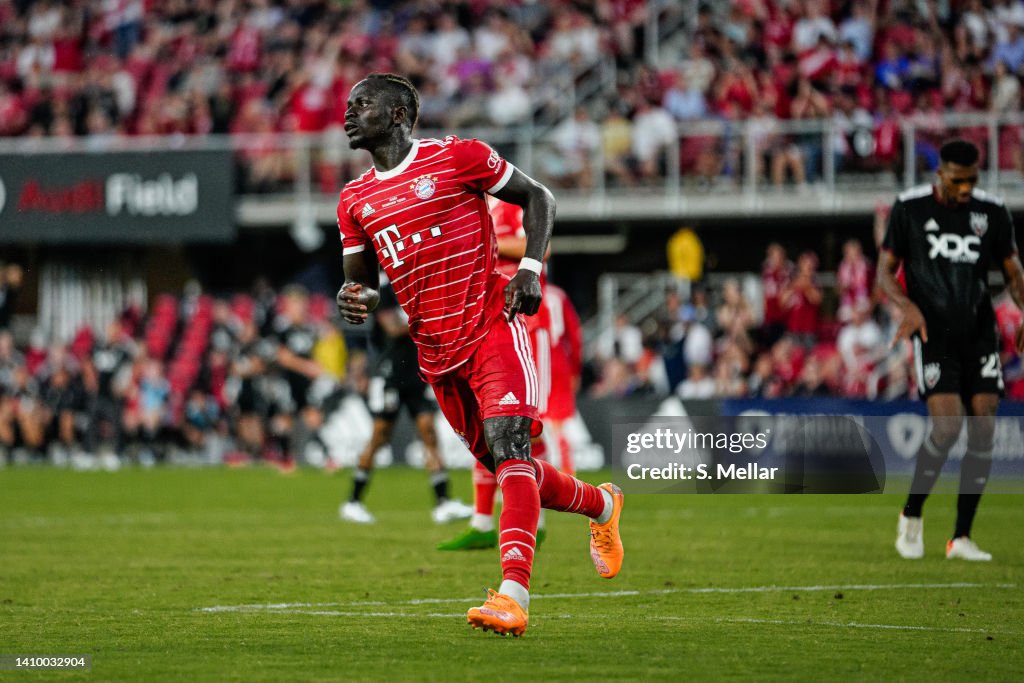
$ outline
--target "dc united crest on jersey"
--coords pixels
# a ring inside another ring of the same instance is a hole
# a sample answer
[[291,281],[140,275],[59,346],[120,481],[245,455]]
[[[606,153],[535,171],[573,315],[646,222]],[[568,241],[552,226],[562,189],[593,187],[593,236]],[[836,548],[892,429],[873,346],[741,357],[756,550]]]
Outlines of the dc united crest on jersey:
[[410,186],[416,196],[422,200],[428,199],[434,195],[436,188],[436,177],[425,175],[416,178]]
[[979,237],[983,237],[988,229],[988,215],[980,212],[970,212],[970,226],[973,232]]

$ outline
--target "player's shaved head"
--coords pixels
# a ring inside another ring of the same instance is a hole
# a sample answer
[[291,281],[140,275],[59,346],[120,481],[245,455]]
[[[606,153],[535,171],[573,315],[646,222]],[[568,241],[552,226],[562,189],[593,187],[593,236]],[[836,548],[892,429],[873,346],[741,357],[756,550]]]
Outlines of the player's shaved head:
[[418,112],[420,105],[419,95],[413,84],[406,78],[400,75],[392,73],[371,73],[363,80],[386,93],[394,105],[405,107],[407,111],[407,117],[410,129],[414,127],[418,118]]

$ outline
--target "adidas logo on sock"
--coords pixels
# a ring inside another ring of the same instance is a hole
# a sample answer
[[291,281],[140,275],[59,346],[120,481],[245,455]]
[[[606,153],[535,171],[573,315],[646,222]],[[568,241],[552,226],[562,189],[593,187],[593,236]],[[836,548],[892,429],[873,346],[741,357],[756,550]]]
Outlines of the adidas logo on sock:
[[519,405],[520,402],[512,392],[508,392],[499,402],[499,405]]
[[509,561],[525,561],[526,559],[525,555],[515,546],[514,546],[502,556],[501,560],[502,562]]

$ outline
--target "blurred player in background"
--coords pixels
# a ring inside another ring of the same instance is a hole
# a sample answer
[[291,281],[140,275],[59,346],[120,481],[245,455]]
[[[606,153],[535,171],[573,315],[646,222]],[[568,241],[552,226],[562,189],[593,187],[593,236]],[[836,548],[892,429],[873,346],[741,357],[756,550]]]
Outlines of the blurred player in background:
[[283,313],[275,322],[275,334],[277,341],[276,362],[290,390],[290,410],[279,412],[271,421],[271,436],[278,444],[283,458],[282,467],[287,471],[295,468],[295,458],[304,456],[305,447],[312,440],[316,442],[322,451],[327,452],[317,432],[323,424],[322,402],[333,384],[325,369],[314,359],[314,350],[320,337],[317,328],[309,318],[309,293],[301,286],[291,285],[283,291]]
[[[468,610],[467,620],[473,627],[521,636],[528,624],[529,588],[540,507],[579,513],[591,518],[591,555],[598,572],[608,579],[619,573],[623,552],[617,529],[623,494],[612,483],[596,487],[560,473],[547,463],[531,458],[530,437],[540,433],[537,408],[538,385],[522,314],[535,315],[541,306],[540,270],[554,220],[554,199],[547,189],[523,174],[483,142],[448,137],[443,140],[411,138],[419,107],[419,95],[407,79],[391,74],[372,74],[355,86],[349,95],[344,128],[352,148],[368,150],[374,166],[343,189],[338,208],[346,281],[336,297],[340,314],[350,323],[362,325],[379,302],[378,268],[384,269],[409,320],[409,333],[417,346],[420,371],[433,388],[442,412],[476,458],[483,460],[495,474],[503,496],[499,541],[503,581],[481,607]],[[523,207],[527,241],[526,254],[512,280],[495,270],[496,243],[484,193]]]
[[583,335],[579,317],[566,292],[549,281],[544,286],[544,305],[547,309],[550,353],[550,372],[551,382],[546,411],[542,416],[546,431],[556,449],[558,467],[564,473],[575,476],[575,464],[571,445],[565,434],[565,423],[576,415],[576,398],[581,382],[583,354]]
[[341,506],[339,513],[342,519],[357,523],[374,523],[374,518],[362,501],[369,483],[375,453],[389,441],[403,406],[414,420],[424,451],[425,468],[429,473],[436,501],[432,514],[433,521],[438,524],[469,518],[474,510],[460,501],[449,498],[449,477],[440,456],[434,422],[438,407],[432,389],[419,377],[416,346],[409,335],[408,319],[395,297],[393,288],[385,280],[380,288],[380,302],[374,312],[376,324],[372,338],[378,353],[368,392],[367,405],[373,417],[373,430],[369,441],[359,457],[354,474],[350,499]]
[[[899,519],[896,549],[903,558],[916,559],[924,555],[922,507],[960,433],[966,406],[968,443],[961,470],[955,530],[946,547],[946,557],[978,561],[992,560],[990,554],[981,550],[970,537],[975,512],[990,474],[996,411],[1004,388],[995,316],[987,284],[989,267],[999,263],[1007,277],[1009,292],[1018,306],[1024,305],[1024,275],[1018,255],[1012,218],[1001,200],[977,189],[979,150],[970,142],[953,139],[941,147],[937,184],[916,187],[902,193],[892,207],[878,267],[878,285],[903,314],[893,344],[907,338],[913,341],[919,394],[926,400],[932,428],[917,454],[911,490]],[[1024,328],[1016,329],[1016,352],[1024,352]],[[896,276],[902,264],[906,281],[905,293]]]
[[88,405],[89,425],[86,437],[86,447],[89,452],[110,458],[124,452],[125,443],[122,419],[125,397],[131,378],[132,367],[138,348],[119,320],[114,320],[108,324],[104,340],[93,347],[91,354],[85,357],[82,370]]
[[276,389],[281,382],[270,372],[274,351],[272,342],[260,337],[255,321],[248,319],[241,324],[236,343],[231,346],[231,371],[225,392],[229,401],[229,410],[234,429],[235,441],[248,461],[262,456],[266,442],[266,425],[280,412],[286,411],[285,400],[287,391],[280,391]]

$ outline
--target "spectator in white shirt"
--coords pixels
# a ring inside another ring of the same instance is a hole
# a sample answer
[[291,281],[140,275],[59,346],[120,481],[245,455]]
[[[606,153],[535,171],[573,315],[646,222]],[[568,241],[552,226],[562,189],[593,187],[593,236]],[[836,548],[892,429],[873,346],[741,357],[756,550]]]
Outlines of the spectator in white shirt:
[[670,145],[679,145],[678,131],[672,115],[662,107],[652,105],[641,97],[633,121],[633,153],[641,176],[648,179],[655,177],[658,173],[662,156]]
[[643,338],[641,330],[635,325],[630,322],[627,314],[618,314],[613,327],[604,331],[598,339],[596,346],[597,354],[604,359],[617,358],[632,366],[640,359],[643,353]]
[[567,118],[552,131],[551,138],[554,148],[554,154],[548,161],[548,173],[560,186],[571,187],[588,188],[592,186],[593,180],[591,171],[592,159],[602,140],[600,127],[591,118],[585,108],[578,106],[572,118]]
[[444,69],[455,63],[461,50],[473,47],[468,32],[458,24],[456,17],[449,13],[444,13],[439,18],[431,43],[431,47],[434,63],[440,69]]
[[716,388],[715,380],[709,376],[706,366],[700,365],[694,365],[689,367],[689,373],[687,379],[680,384],[677,390],[677,395],[682,399],[708,399],[714,397]]
[[836,43],[837,31],[833,22],[824,12],[819,0],[806,0],[806,14],[796,22],[793,32],[793,48],[798,54],[818,45],[820,38],[824,36],[832,43]]
[[871,366],[885,353],[884,336],[880,327],[870,316],[870,303],[864,302],[854,308],[852,320],[840,330],[837,340],[837,348],[843,360],[845,370],[848,375],[862,375],[869,371]]

